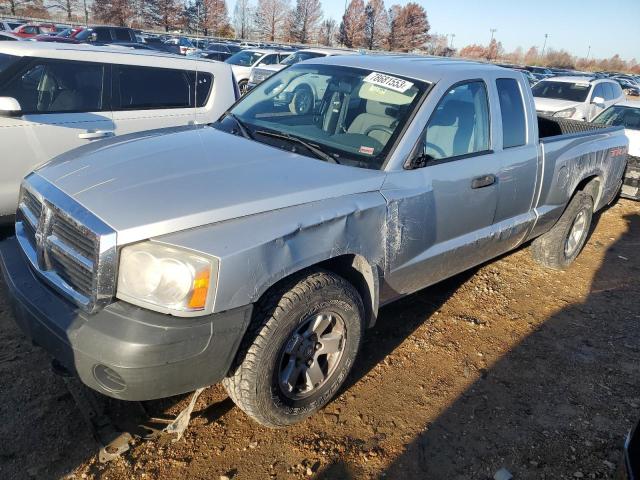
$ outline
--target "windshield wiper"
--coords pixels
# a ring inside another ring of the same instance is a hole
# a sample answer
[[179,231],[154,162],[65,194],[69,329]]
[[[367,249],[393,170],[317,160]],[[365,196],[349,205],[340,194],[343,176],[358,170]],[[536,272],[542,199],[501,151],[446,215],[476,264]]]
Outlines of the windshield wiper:
[[228,111],[225,115],[233,119],[237,125],[239,130],[243,137],[248,138],[246,139],[254,140],[253,136],[249,131],[243,121],[242,121],[234,114]]
[[281,139],[300,144],[318,158],[326,161],[330,163],[334,163],[339,164],[340,162],[331,155],[327,153],[317,146],[307,142],[298,137],[287,134],[269,131],[267,130],[257,130],[253,133],[274,138]]

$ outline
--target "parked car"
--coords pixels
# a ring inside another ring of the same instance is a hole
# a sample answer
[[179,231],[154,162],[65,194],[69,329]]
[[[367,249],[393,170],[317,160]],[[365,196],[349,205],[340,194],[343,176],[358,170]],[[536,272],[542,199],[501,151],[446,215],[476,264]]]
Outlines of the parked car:
[[300,50],[289,55],[279,63],[275,64],[254,67],[251,71],[248,84],[248,89],[251,89],[277,72],[287,67],[308,59],[319,58],[327,56],[340,55],[351,55],[359,53],[353,50],[322,48],[311,48],[309,49]]
[[531,72],[525,69],[519,68],[514,68],[514,70],[522,73],[527,79],[530,85],[531,86],[532,86],[539,82],[539,79]]
[[0,31],[10,32],[24,24],[24,22],[15,20],[3,20],[1,21],[0,22]]
[[263,66],[277,64],[290,54],[275,50],[261,49],[247,49],[240,51],[228,58],[225,62],[232,65],[233,72],[238,84],[241,94],[247,93],[248,88],[248,84],[252,69],[257,66]]
[[105,26],[92,26],[88,27],[79,27],[68,36],[65,35],[61,36],[57,35],[53,36],[37,37],[38,42],[64,43],[76,44],[85,43],[90,43],[96,45],[105,45],[117,43],[137,43],[136,35],[133,29],[127,27]]
[[527,70],[536,75],[540,75],[544,78],[549,78],[555,76],[555,74],[549,69],[544,67],[530,66],[529,66],[522,67]]
[[156,50],[174,54],[180,54],[180,47],[169,43],[165,43],[161,38],[156,36],[142,35],[142,43]]
[[21,25],[14,29],[12,33],[22,38],[32,38],[38,35],[51,33],[56,31],[55,25],[51,24],[41,24],[30,23]]
[[217,119],[236,99],[236,88],[229,65],[193,60],[149,51],[121,50],[114,48],[32,42],[4,42],[0,49],[0,144],[4,152],[0,180],[0,216],[6,221],[16,210],[20,180],[35,166],[74,148],[106,138],[146,130],[197,123],[210,123]]
[[77,43],[74,38],[76,34],[77,34],[85,28],[83,27],[70,27],[54,34],[45,34],[37,35],[35,38],[36,41],[47,41],[60,42]]
[[233,55],[227,52],[214,51],[206,50],[197,50],[197,51],[189,53],[188,56],[197,58],[201,58],[215,61],[224,62]]
[[[374,325],[379,307],[532,241],[533,258],[556,270],[570,265],[587,241],[592,215],[614,199],[620,187],[628,143],[622,128],[536,117],[531,92],[522,74],[493,66],[440,58],[368,56],[330,56],[299,63],[272,76],[240,100],[214,126],[133,135],[93,148],[74,151],[37,169],[23,181],[15,237],[0,242],[0,267],[16,305],[16,319],[22,330],[91,388],[109,396],[133,401],[171,396],[222,381],[231,398],[253,419],[267,426],[286,426],[304,419],[330,401],[352,369],[366,328]],[[326,87],[311,110],[300,113],[286,101],[296,88],[309,82]]]
[[179,53],[182,55],[187,55],[188,53],[196,51],[196,47],[193,44],[188,38],[184,37],[177,38],[172,38],[164,42],[168,45],[173,45],[179,47]]
[[631,96],[640,96],[640,86],[636,83],[632,81],[622,78],[613,78],[621,87],[626,95]]
[[21,38],[17,36],[12,33],[3,31],[0,31],[0,41],[17,41],[22,40]]
[[610,106],[626,99],[620,86],[617,82],[606,79],[596,79],[589,77],[555,77],[537,83],[532,89],[537,112],[544,115],[586,121],[591,120],[609,106]]
[[625,101],[608,108],[593,120],[593,123],[611,126],[621,126],[625,128],[625,133],[629,140],[628,162],[624,177],[624,181],[621,192],[622,196],[636,200],[640,200],[640,102]]

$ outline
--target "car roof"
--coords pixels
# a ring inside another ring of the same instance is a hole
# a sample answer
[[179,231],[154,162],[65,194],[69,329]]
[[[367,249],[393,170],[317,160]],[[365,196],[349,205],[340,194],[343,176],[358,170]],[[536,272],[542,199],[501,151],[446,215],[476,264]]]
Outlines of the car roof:
[[597,78],[589,76],[555,76],[544,81],[548,81],[578,83],[586,83],[593,84],[607,82],[612,83],[616,83],[610,79],[604,78]]
[[49,42],[1,42],[0,47],[0,53],[24,57],[64,58],[69,60],[88,61],[100,61],[110,63],[123,62],[129,64],[136,64],[153,66],[153,62],[165,60],[172,62],[189,62],[208,61],[202,59],[170,54],[162,51],[130,49],[120,49],[109,46],[98,46],[82,44],[76,44]]
[[280,50],[272,49],[252,48],[248,48],[241,51],[249,52],[253,52],[263,54],[281,53],[281,51]]
[[291,53],[303,52],[322,53],[328,55],[350,55],[357,54],[360,53],[354,50],[333,48],[323,48],[319,47],[317,48],[308,48],[299,50]]
[[494,72],[499,71],[516,73],[509,69],[502,68],[492,64],[476,62],[467,60],[415,55],[389,54],[373,54],[369,55],[339,55],[323,57],[307,60],[303,64],[322,64],[337,65],[365,69],[403,76],[432,83],[441,79],[452,75],[461,76],[468,72],[468,78],[473,78],[483,72]]

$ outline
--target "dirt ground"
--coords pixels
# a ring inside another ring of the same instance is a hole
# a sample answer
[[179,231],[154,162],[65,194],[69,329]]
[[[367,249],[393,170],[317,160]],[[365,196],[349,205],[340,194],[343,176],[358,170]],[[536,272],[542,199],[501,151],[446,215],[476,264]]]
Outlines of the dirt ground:
[[[389,479],[488,479],[504,467],[518,479],[611,478],[621,455],[622,440],[634,421],[640,419],[640,203],[622,200],[600,216],[584,252],[567,272],[548,271],[534,264],[525,248],[382,309],[377,326],[369,331],[354,372],[339,397],[308,421],[287,430],[268,430],[252,422],[231,403],[220,386],[210,387],[198,401],[191,426],[182,441],[140,441],[119,460],[101,465],[96,458],[96,447],[61,379],[50,374],[50,360],[44,352],[29,345],[14,325],[3,286],[0,292],[0,478],[211,479],[315,478],[320,479],[384,478]],[[155,407],[174,413],[186,403],[186,397],[157,403]]]

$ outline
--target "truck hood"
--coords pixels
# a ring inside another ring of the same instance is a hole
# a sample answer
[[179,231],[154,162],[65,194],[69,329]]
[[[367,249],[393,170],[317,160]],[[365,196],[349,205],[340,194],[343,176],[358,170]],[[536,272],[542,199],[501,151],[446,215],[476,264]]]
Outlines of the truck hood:
[[89,152],[67,155],[44,165],[36,173],[70,196],[118,232],[118,244],[125,244],[165,234],[240,217],[341,196],[379,190],[384,180],[385,172],[337,165],[292,153],[207,127],[186,130],[132,135]]
[[536,111],[552,112],[556,112],[573,107],[577,109],[583,105],[582,103],[564,100],[544,98],[538,97],[534,97]]

